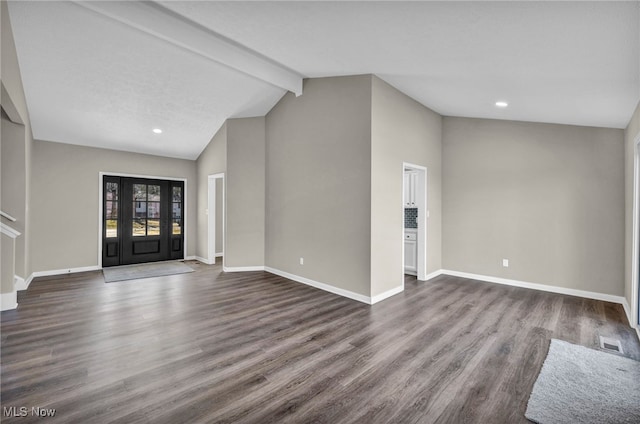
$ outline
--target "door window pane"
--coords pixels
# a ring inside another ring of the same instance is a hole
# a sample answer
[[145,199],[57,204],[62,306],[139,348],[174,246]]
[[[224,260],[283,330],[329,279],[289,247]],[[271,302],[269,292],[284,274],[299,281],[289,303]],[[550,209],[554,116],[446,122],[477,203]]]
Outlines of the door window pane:
[[106,238],[116,238],[117,236],[117,220],[106,220]]
[[180,235],[182,232],[182,198],[183,200],[182,191],[182,187],[172,187],[172,235]]
[[149,185],[148,188],[148,200],[151,201],[159,201],[161,200],[160,195],[160,186],[158,185]]
[[145,201],[134,201],[133,204],[133,217],[136,218],[145,218],[147,213],[147,202]]
[[161,185],[134,184],[133,187],[133,225],[132,232],[133,236],[159,236],[161,233],[160,223],[161,213]]
[[147,186],[144,184],[134,184],[133,187],[133,192],[134,200],[138,200],[145,201],[147,200]]
[[111,182],[107,182],[106,187],[106,200],[118,200],[118,183]]
[[180,187],[173,187],[173,191],[172,189],[173,195],[173,202],[181,202],[182,198],[182,188]]
[[147,236],[159,236],[160,234],[160,220],[158,219],[148,219],[147,222]]
[[106,201],[106,206],[105,219],[109,219],[113,220],[117,219],[118,215],[118,203],[114,201]]
[[176,235],[180,235],[181,233],[181,220],[179,219],[174,219],[173,222],[172,230],[172,234]]
[[145,218],[134,218],[132,224],[132,236],[136,237],[139,236],[145,236],[146,234],[146,225],[147,223]]
[[118,198],[119,182],[106,182],[104,188],[104,199],[103,220],[105,238],[118,238]]
[[179,203],[173,203],[173,218],[179,219],[180,217],[181,219],[181,204]]
[[149,218],[153,218],[157,219],[160,218],[160,202],[148,202],[147,217]]

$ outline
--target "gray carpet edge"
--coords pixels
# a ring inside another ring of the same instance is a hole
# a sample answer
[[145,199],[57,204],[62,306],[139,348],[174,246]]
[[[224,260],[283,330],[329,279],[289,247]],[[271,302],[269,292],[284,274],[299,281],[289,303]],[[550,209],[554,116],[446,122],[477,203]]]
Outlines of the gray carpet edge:
[[[548,353],[528,399],[525,417],[536,424],[579,423],[589,424],[593,423],[610,424],[640,423],[640,362],[608,352],[592,349],[553,338],[550,343]],[[602,377],[620,380],[617,384]],[[603,387],[597,387],[599,382]]]

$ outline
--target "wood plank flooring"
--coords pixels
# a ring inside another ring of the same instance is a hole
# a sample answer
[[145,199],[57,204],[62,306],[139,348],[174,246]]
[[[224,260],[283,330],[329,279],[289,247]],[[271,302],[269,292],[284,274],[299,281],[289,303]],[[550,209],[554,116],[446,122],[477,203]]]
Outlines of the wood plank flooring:
[[[94,272],[36,279],[19,298],[19,309],[1,313],[1,380],[2,422],[129,423],[510,423],[528,422],[524,417],[528,397],[545,358],[551,337],[597,349],[599,335],[621,339],[625,355],[640,361],[640,344],[634,331],[629,328],[621,305],[445,276],[424,283],[407,276],[404,292],[371,307],[263,272],[221,273],[221,267],[189,262],[195,273],[105,284],[101,272]],[[39,418],[31,415],[31,407],[56,408],[55,417]],[[8,417],[8,407],[27,408],[27,417]]]

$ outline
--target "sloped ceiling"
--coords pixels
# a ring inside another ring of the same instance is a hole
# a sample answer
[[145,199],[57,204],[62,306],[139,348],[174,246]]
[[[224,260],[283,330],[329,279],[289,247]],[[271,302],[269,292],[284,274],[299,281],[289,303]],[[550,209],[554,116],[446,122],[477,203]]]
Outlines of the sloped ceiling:
[[[373,73],[440,114],[447,115],[625,128],[640,97],[640,2],[185,2],[171,1],[151,4],[155,12],[166,14],[169,24],[155,31],[137,24],[136,17],[123,8],[115,14],[101,13],[101,2],[10,2],[10,14],[35,138],[190,159],[196,158],[226,118],[265,115],[289,88],[275,74],[311,77]],[[209,55],[186,44],[198,44],[197,36],[176,42],[175,32],[186,24],[210,36]],[[243,70],[225,60],[215,60],[219,40],[237,49],[237,55],[249,61]],[[252,60],[271,63],[276,71],[253,72]],[[504,110],[494,107],[498,99],[510,103]],[[162,128],[163,134],[152,134],[152,128]]]

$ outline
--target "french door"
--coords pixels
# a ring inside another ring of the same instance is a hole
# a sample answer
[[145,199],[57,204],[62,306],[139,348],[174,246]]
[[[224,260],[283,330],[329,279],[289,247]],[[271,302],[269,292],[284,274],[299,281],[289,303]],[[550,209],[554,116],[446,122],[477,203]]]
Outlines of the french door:
[[103,206],[102,261],[103,267],[178,259],[183,259],[184,230],[183,219],[184,183],[180,181],[163,180],[110,176],[103,176]]

